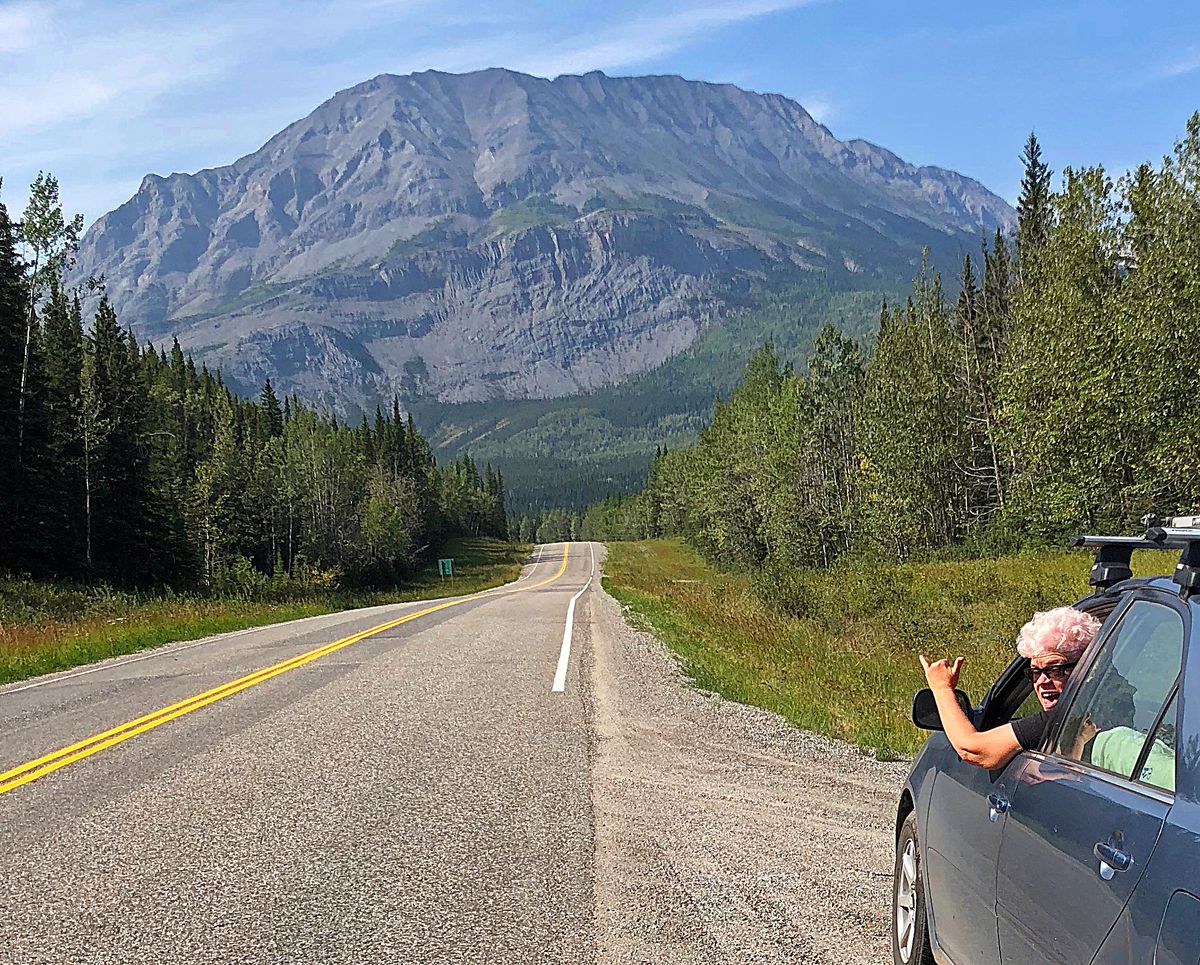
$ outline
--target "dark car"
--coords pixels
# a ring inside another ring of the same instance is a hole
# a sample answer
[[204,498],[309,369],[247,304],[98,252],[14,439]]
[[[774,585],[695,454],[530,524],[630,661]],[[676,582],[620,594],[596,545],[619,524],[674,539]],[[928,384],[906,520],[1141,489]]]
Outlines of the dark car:
[[[1200,520],[1188,519],[1185,525],[1151,526],[1144,537],[1079,537],[1072,544],[1097,550],[1091,578],[1096,593],[1075,605],[1099,617],[1104,625],[1069,680],[1041,747],[1018,754],[1005,768],[991,772],[961,761],[943,734],[932,734],[917,758],[902,792],[896,817],[896,859],[893,890],[893,954],[896,965],[1044,965],[1049,962],[1070,965],[1200,965]],[[980,731],[1039,710],[1025,671],[1028,661],[1018,657],[974,709],[962,693],[958,698]],[[1173,578],[1133,579],[1129,561],[1135,549],[1172,549],[1183,553]],[[914,700],[913,721],[926,729],[941,731],[931,693],[923,690]],[[1076,737],[1084,727],[1096,735],[1076,754]]]

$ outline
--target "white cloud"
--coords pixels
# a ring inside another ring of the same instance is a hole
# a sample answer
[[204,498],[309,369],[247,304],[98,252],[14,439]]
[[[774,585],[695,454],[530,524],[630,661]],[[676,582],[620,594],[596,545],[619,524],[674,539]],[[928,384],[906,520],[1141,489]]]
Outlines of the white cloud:
[[233,38],[231,27],[201,22],[186,28],[123,27],[115,22],[109,30],[94,32],[85,25],[58,24],[53,40],[19,56],[0,56],[0,69],[11,68],[10,79],[0,90],[0,141],[10,140],[21,134],[50,128],[93,115],[107,106],[117,105],[123,115],[140,111],[154,97],[170,90],[191,85],[218,74],[229,65],[223,46]]
[[31,2],[19,2],[0,5],[0,55],[19,53],[35,48],[44,36],[49,22],[48,12],[44,4]]
[[621,0],[620,13],[607,14],[600,2],[579,13],[560,8],[538,17],[523,0],[203,0],[0,0],[0,165],[6,204],[19,211],[23,190],[41,168],[59,175],[65,206],[93,218],[125,200],[148,170],[164,173],[230,163],[337,91],[378,74],[430,69],[459,71],[503,65],[545,77],[597,69],[623,69],[649,63],[710,37],[723,28],[821,0],[674,0]]
[[799,96],[798,101],[813,118],[820,124],[827,126],[841,113],[843,105],[834,97],[827,92],[821,91],[816,91]]
[[636,18],[599,34],[569,38],[556,53],[527,55],[513,63],[515,69],[538,75],[552,77],[562,74],[630,67],[656,59],[696,42],[716,30],[740,22],[808,5],[818,0],[746,0],[746,2],[728,2],[681,8],[673,13],[649,18]]
[[1167,65],[1160,70],[1160,76],[1164,78],[1172,78],[1182,76],[1200,70],[1200,47],[1192,48],[1188,54],[1172,63]]

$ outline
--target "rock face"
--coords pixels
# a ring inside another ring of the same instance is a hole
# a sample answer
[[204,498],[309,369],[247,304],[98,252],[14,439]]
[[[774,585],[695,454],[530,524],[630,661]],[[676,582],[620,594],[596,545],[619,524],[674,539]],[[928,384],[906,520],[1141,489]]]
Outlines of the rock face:
[[500,69],[461,75],[428,72],[402,77],[384,75],[342,92],[238,162],[192,175],[147,176],[135,197],[94,224],[80,246],[80,270],[104,275],[119,316],[146,339],[178,337],[183,347],[248,389],[269,376],[282,388],[345,410],[398,393],[450,401],[566,395],[610,384],[657,365],[686,346],[758,278],[810,272],[851,284],[893,282],[910,276],[923,245],[948,258],[1012,219],[1011,208],[976,182],[942,168],[916,167],[864,141],[840,142],[789,99],[673,77],[610,78],[600,73],[546,80]]

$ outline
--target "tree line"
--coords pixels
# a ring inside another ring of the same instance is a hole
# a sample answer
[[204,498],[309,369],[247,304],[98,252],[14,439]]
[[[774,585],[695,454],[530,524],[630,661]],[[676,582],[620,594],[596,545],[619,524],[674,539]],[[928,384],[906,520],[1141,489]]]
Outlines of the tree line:
[[795,567],[828,566],[849,555],[901,560],[917,556],[991,553],[1057,543],[1080,531],[1136,532],[1143,514],[1200,511],[1200,422],[1193,385],[1200,366],[1200,117],[1196,114],[1170,156],[1114,179],[1102,167],[1066,168],[1057,189],[1034,135],[1027,140],[1015,232],[998,232],[964,260],[952,294],[928,265],[923,266],[905,303],[882,306],[877,334],[868,349],[830,326],[821,331],[802,370],[791,370],[767,345],[748,363],[738,388],[717,406],[695,445],[656,456],[644,492],[594,505],[585,514],[581,530],[587,539],[682,535],[710,559],[725,566],[761,570],[765,585]]
[[583,513],[558,507],[546,509],[536,508],[513,519],[512,526],[514,537],[521,543],[541,543],[563,541],[574,541],[583,538]]
[[[482,473],[469,455],[438,467],[427,442],[396,402],[355,427],[292,398],[279,399],[269,380],[254,401],[239,397],[174,343],[169,351],[138,343],[94,284],[70,289],[66,285],[83,223],[64,218],[54,177],[39,175],[22,219],[14,222],[0,202],[0,515],[6,530],[0,545],[0,572],[150,587],[237,589],[264,583],[383,585],[401,579],[447,538],[468,534],[508,538],[503,478],[489,464]],[[95,316],[86,326],[80,300],[99,294]]]

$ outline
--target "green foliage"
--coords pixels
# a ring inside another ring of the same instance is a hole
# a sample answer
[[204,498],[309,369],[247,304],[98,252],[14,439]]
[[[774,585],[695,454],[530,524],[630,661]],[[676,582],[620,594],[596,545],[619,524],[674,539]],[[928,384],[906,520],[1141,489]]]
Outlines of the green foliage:
[[709,208],[721,219],[736,225],[757,229],[793,241],[800,239],[802,220],[798,212],[781,203],[776,203],[754,198],[728,195],[712,195],[708,201]]
[[412,237],[395,242],[385,256],[388,261],[396,261],[411,257],[419,252],[427,250],[436,250],[446,247],[450,247],[461,242],[464,236],[461,231],[454,230],[452,218],[446,217],[433,222]]
[[530,548],[486,538],[455,538],[433,555],[454,557],[456,576],[452,584],[441,582],[433,566],[424,566],[402,591],[341,591],[333,585],[332,573],[297,563],[292,574],[280,568],[269,577],[242,556],[219,565],[213,586],[205,594],[119,590],[110,586],[0,578],[0,684],[168,643],[348,609],[472,593],[513,581],[518,575]]
[[85,335],[78,294],[64,291],[59,280],[72,255],[76,231],[57,206],[57,183],[40,178],[19,235],[33,260],[17,257],[13,228],[0,205],[0,507],[11,521],[9,537],[0,544],[0,571],[136,587],[170,587],[257,599],[268,590],[327,585],[388,586],[411,577],[432,547],[455,535],[508,538],[503,478],[490,464],[482,475],[468,454],[441,468],[410,417],[402,418],[398,402],[355,428],[290,399],[282,404],[268,381],[255,402],[236,397],[215,374],[196,367],[175,342],[169,354],[136,343],[103,296]]
[[1037,264],[1040,253],[1050,234],[1052,222],[1052,172],[1043,160],[1040,143],[1031,131],[1021,156],[1025,168],[1017,210],[1018,218],[1017,249],[1021,269],[1032,268]]
[[[26,286],[23,262],[18,254],[14,228],[4,204],[0,201],[0,518],[10,522],[20,518],[19,495],[22,489],[22,466],[18,451],[21,370],[26,323]],[[0,566],[11,551],[6,553],[0,543]],[[7,540],[12,541],[13,534],[10,529]]]
[[1052,191],[1036,138],[1028,141],[1016,252],[1000,233],[983,249],[981,281],[970,258],[965,259],[953,303],[926,262],[902,308],[884,305],[876,338],[864,363],[854,342],[828,328],[810,345],[808,371],[790,370],[769,346],[749,361],[738,385],[690,447],[656,458],[643,493],[595,505],[584,514],[583,533],[605,539],[681,535],[708,560],[728,569],[754,571],[758,587],[782,607],[803,609],[806,589],[789,576],[800,566],[828,566],[859,557],[888,560],[961,558],[1057,544],[1078,531],[1136,532],[1142,515],[1200,511],[1200,422],[1194,413],[1194,377],[1200,369],[1200,117],[1197,113],[1172,155],[1115,182],[1101,169],[1065,170],[1061,190]]
[[666,216],[689,215],[696,218],[707,219],[707,215],[701,208],[660,195],[634,191],[621,193],[614,190],[605,188],[594,194],[585,204],[583,210],[585,214],[602,211],[657,214]]
[[[977,700],[1014,655],[1015,634],[1033,612],[1086,595],[1090,556],[1057,552],[947,563],[891,564],[846,561],[827,570],[791,570],[784,586],[764,574],[760,580],[716,570],[678,540],[610,544],[604,586],[680,655],[684,669],[698,687],[777,712],[795,724],[886,752],[915,750],[926,737],[907,720],[912,694],[924,684],[917,654],[967,658],[962,684]],[[1170,565],[1159,552],[1135,556],[1135,571],[1146,576]]]
[[656,446],[680,449],[692,443],[708,420],[716,396],[728,396],[737,385],[740,370],[768,336],[783,361],[803,360],[819,330],[831,325],[857,339],[872,330],[883,288],[851,289],[833,285],[821,277],[773,279],[742,298],[743,307],[703,332],[691,347],[650,372],[617,386],[576,397],[536,400],[509,400],[452,405],[413,403],[416,420],[429,435],[438,459],[456,458],[466,449],[502,469],[510,484],[510,509],[514,514],[543,513],[553,506],[577,512],[597,501],[635,491],[643,483]]
[[258,284],[248,286],[234,297],[223,302],[209,311],[205,315],[215,315],[233,312],[262,304],[288,290],[289,284]]
[[962,476],[960,472],[962,402],[954,369],[959,360],[954,322],[944,300],[939,278],[922,272],[904,311],[883,312],[879,331],[867,368],[861,414],[859,494],[864,523],[862,536],[866,544],[882,555],[904,559],[916,552],[958,541],[962,535]]
[[579,212],[574,208],[555,202],[553,198],[547,195],[533,195],[522,200],[505,206],[496,212],[490,220],[488,230],[489,237],[495,237],[534,227],[568,224],[579,216]]

